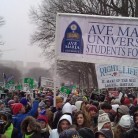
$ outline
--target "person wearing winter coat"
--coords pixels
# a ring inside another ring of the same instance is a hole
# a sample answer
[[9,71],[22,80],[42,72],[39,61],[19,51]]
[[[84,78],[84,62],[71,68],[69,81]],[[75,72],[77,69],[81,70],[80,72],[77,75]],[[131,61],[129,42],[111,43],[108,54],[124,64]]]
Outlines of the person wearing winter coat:
[[40,131],[41,133],[41,128],[39,123],[37,122],[36,122],[35,118],[34,118],[30,116],[26,117],[23,121],[21,125],[21,129],[23,134],[23,138],[41,138],[41,134]]
[[66,130],[65,130],[60,134],[59,138],[80,138],[79,134],[76,130],[68,129]]
[[98,125],[97,119],[98,121],[98,110],[96,106],[92,105],[91,105],[88,110],[88,116],[89,114],[88,118],[89,124],[94,132],[96,132],[97,128],[97,123]]
[[118,123],[120,119],[123,115],[129,115],[129,108],[125,105],[120,105],[117,109],[117,114],[115,118],[113,126],[115,127]]
[[70,115],[64,114],[60,119],[57,126],[57,129],[53,129],[50,134],[49,138],[59,138],[60,133],[67,129],[69,129],[72,124],[72,119]]
[[82,128],[81,127],[78,131],[78,132],[81,137],[79,138],[95,138],[94,132],[90,129],[86,127]]
[[45,117],[45,112],[44,111],[42,112],[41,113],[37,118],[37,120],[40,124],[41,128],[41,138],[49,138],[49,137],[51,130],[51,129],[48,123],[48,119],[46,115]]
[[[61,97],[57,96],[56,97],[56,111],[54,113],[53,118],[52,129],[56,129],[57,127],[58,122],[61,116],[62,116],[62,112],[63,100]],[[51,109],[51,111],[52,111],[52,110]]]
[[113,135],[111,130],[107,129],[102,129],[98,131],[95,133],[95,138],[113,138]]
[[4,136],[7,138],[16,138],[14,137],[18,138],[18,130],[15,128],[14,127],[12,123],[12,114],[9,113],[4,111],[0,111],[0,120],[1,118],[0,123],[1,121],[0,126],[0,135],[1,133],[3,137]]
[[137,138],[138,136],[138,104],[136,107],[134,107],[132,115],[133,114],[134,125],[132,129],[128,130],[124,135],[124,138]]
[[124,133],[130,129],[131,127],[131,116],[129,115],[123,115],[120,120],[117,126],[113,129],[114,133],[114,138],[123,138],[124,137]]
[[38,100],[35,100],[33,103],[31,110],[27,113],[25,113],[26,111],[25,112],[25,107],[20,103],[16,103],[12,105],[12,111],[14,116],[13,117],[13,123],[14,127],[18,129],[18,137],[21,138],[22,137],[21,130],[20,126],[22,121],[28,116],[35,116],[35,114],[36,114],[39,102]]

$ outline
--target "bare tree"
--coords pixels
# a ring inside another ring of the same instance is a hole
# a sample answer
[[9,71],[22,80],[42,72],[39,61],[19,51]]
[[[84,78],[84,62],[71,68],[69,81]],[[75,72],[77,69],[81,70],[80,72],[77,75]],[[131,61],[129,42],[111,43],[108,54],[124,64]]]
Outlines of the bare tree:
[[115,16],[128,16],[137,17],[138,15],[138,1],[136,0],[89,0],[43,0],[41,4],[37,9],[33,8],[30,11],[30,16],[33,22],[37,26],[37,30],[34,33],[31,38],[31,43],[34,44],[35,44],[43,49],[43,54],[48,57],[52,58],[54,57],[55,37],[56,19],[56,15],[58,12],[63,13],[74,13],[85,14],[89,14],[94,15],[92,14],[101,15],[110,16],[108,15]]
[[92,63],[77,62],[69,61],[71,62],[67,61],[58,61],[58,73],[65,78],[68,78],[66,79],[71,80],[76,83],[80,84],[85,87],[90,88],[90,86],[92,87],[96,87],[98,86],[96,76],[95,65]]
[[[37,31],[32,35],[31,39],[31,43],[37,45],[42,48],[43,52],[44,55],[50,58],[53,58],[55,54],[54,55],[55,39],[56,19],[56,14],[59,13],[65,13],[86,14],[94,15],[115,16],[123,16],[138,17],[138,0],[43,0],[42,2],[37,9],[32,8],[30,12],[30,16],[33,22],[34,23],[35,23],[37,27]],[[73,77],[69,72],[69,71],[73,73],[73,74],[77,74],[81,64],[81,67],[88,67],[87,71],[86,68],[81,69],[81,78],[85,78],[85,82],[87,80],[89,80],[87,83],[89,86],[90,79],[88,79],[91,73],[94,87],[95,86],[97,86],[95,70],[95,68],[94,64],[83,63],[79,63],[79,65],[77,68],[72,62],[70,63],[65,62],[61,63],[60,61],[60,67],[58,68],[60,72],[61,75],[65,74],[65,76],[69,73],[72,77],[73,79]],[[68,64],[70,64],[70,67],[68,67]]]

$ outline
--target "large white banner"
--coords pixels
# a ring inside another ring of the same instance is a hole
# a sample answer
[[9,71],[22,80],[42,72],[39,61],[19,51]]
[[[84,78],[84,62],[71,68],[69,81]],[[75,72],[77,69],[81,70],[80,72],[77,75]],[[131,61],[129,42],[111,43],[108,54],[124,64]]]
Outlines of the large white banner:
[[62,60],[77,61],[94,63],[111,64],[138,66],[138,19],[134,18],[118,17],[109,17],[89,15],[71,14],[58,14],[57,16],[56,35],[56,40],[57,52],[56,50],[57,59]]
[[108,88],[125,87],[138,87],[138,68],[124,66],[114,65],[102,65],[96,64],[96,71],[98,84],[98,88]]

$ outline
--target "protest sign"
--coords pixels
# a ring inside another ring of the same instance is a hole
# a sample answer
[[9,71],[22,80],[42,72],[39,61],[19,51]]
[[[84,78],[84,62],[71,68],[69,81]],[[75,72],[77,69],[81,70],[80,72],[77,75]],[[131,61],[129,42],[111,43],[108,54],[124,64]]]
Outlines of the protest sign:
[[116,64],[121,65],[138,66],[138,19],[134,18],[120,17],[107,17],[95,15],[91,15],[69,14],[63,14],[61,13],[57,15],[56,38],[57,36],[56,43],[56,49],[57,47],[56,56],[57,60],[79,61],[80,62],[98,63],[105,64]]
[[138,68],[125,66],[113,65],[101,65],[97,64],[95,65],[96,67],[96,72],[97,76],[98,86],[100,89],[103,88],[107,88],[124,87],[138,87]]

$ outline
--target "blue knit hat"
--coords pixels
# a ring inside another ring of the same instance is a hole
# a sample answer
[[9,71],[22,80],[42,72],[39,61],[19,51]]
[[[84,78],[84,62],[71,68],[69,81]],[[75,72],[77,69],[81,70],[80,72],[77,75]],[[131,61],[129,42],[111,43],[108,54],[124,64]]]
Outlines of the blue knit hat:
[[22,97],[20,101],[20,103],[22,103],[25,107],[27,104],[27,99],[24,97]]

